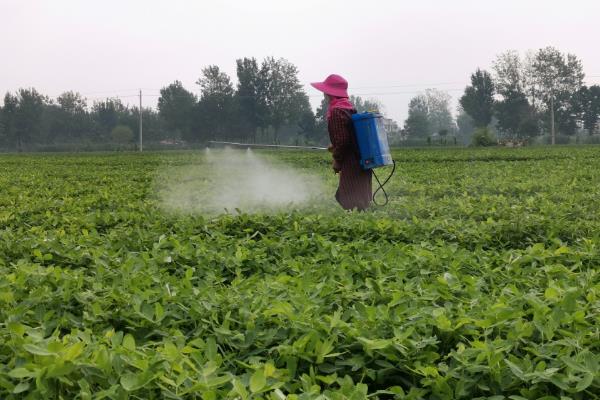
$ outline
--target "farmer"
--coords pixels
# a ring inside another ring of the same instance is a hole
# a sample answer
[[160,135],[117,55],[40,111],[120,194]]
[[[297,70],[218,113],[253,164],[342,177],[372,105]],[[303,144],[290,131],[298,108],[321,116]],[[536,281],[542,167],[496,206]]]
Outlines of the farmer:
[[357,209],[362,211],[369,207],[372,197],[371,170],[363,170],[360,165],[359,151],[355,136],[351,117],[356,111],[348,98],[347,90],[348,84],[346,80],[339,75],[331,74],[322,82],[310,83],[316,89],[323,92],[328,104],[326,115],[329,135],[331,143],[328,150],[332,153],[333,159],[332,167],[335,173],[339,173],[339,185],[335,197],[342,207],[347,210]]

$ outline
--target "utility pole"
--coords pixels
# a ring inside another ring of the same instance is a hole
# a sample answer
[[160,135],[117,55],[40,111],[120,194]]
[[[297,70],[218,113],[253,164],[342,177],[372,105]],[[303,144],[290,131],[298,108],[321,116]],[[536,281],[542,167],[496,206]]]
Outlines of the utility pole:
[[142,91],[140,88],[139,95],[139,151],[142,152],[143,150],[143,139],[142,141],[143,133],[143,129],[142,125],[143,121],[142,114]]
[[555,125],[554,106],[554,95],[552,92],[551,97],[551,105],[550,109],[551,113],[551,144],[554,145],[555,145]]

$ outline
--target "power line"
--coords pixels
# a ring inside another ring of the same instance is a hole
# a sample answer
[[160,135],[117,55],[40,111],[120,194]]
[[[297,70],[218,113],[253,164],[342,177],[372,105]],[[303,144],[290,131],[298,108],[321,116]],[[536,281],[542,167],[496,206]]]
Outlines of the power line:
[[[386,92],[350,93],[353,95],[356,96],[372,96],[393,95],[412,94],[416,94],[424,92],[423,90],[419,90],[415,91],[408,91]],[[465,88],[450,88],[449,89],[445,89],[442,91],[463,91]],[[147,93],[143,96],[160,97],[162,94]],[[322,97],[322,94],[316,94],[314,95],[307,95],[307,97]],[[169,98],[178,98],[189,97],[187,96],[183,96],[173,95]],[[256,98],[256,96],[236,96],[242,98]],[[138,95],[136,95],[128,97],[134,97]],[[122,97],[127,97],[126,95]]]
[[79,93],[82,95],[87,95],[102,94],[106,93],[125,92],[134,92],[137,90],[135,89],[122,89],[120,90],[114,90],[98,91],[83,93]]
[[[428,88],[435,88],[436,86],[455,85],[465,85],[469,83],[459,81],[452,82],[421,83],[401,84],[394,84],[378,86],[364,86],[350,87],[349,90],[370,89],[403,88],[418,88],[423,87],[423,89],[417,89],[409,91],[402,91],[380,92],[381,91],[352,93],[357,96],[382,96],[395,95],[416,94],[421,93]],[[92,96],[87,98],[92,100],[112,98],[129,98],[138,97],[137,91],[141,89],[123,89],[121,90],[108,90],[88,92],[75,92],[82,96]],[[463,91],[464,87],[459,88],[448,88],[443,90],[448,92]],[[156,97],[160,97],[161,93],[145,93],[144,96]],[[306,97],[313,98],[322,97],[322,94],[310,94]],[[163,88],[140,88],[143,90],[159,91]],[[592,78],[600,78],[600,75],[587,75],[585,79]],[[255,96],[238,96],[244,98],[252,98]],[[109,94],[108,96],[94,96],[92,95]],[[50,97],[58,97],[61,95],[50,95]]]
[[[362,93],[358,93],[354,95],[363,96],[368,96],[373,95],[371,96],[389,95],[410,94],[414,94],[423,93],[423,89],[418,91],[413,91],[391,92],[384,92]],[[443,91],[462,91],[465,89],[463,88],[452,88],[448,89],[443,89]]]
[[128,92],[135,92],[138,90],[136,89],[120,89],[118,90],[111,90],[99,91],[87,92],[83,93],[71,90],[67,90],[63,92],[58,95],[50,95],[53,97],[57,97],[65,93],[70,92],[84,96],[100,94],[104,94]]
[[[461,85],[467,83],[464,81],[456,81],[452,82],[448,82],[426,83],[405,83],[399,84],[393,83],[386,85],[362,86],[350,86],[349,88],[350,90],[363,89],[382,89],[386,88],[419,87],[429,87],[449,85]],[[161,90],[161,88],[141,88],[144,90]],[[311,86],[307,84],[302,85],[310,88]]]
[[[356,96],[384,96],[407,95],[423,93],[428,88],[434,88],[437,86],[466,84],[465,82],[455,81],[453,82],[419,83],[401,84],[393,84],[382,86],[366,86],[350,87],[350,90],[369,89],[404,88],[424,88],[405,91],[372,91],[351,93]],[[73,92],[85,97],[88,100],[125,99],[135,98],[140,95],[136,92],[141,89],[118,89],[113,90],[106,90],[87,92]],[[454,92],[463,91],[465,87],[457,88],[441,88],[441,90],[448,92]],[[160,97],[161,93],[144,93],[143,96],[154,97]],[[307,98],[317,98],[322,97],[322,94],[307,94]],[[587,75],[586,80],[593,78],[600,78],[600,75]],[[143,90],[158,91],[163,90],[158,88],[142,88]],[[254,98],[257,96],[238,96],[238,98]],[[175,98],[188,97],[186,96],[170,96]],[[106,96],[94,96],[94,95],[108,94]],[[50,97],[58,97],[61,95],[50,95]],[[195,93],[194,96],[199,97]]]
[[353,90],[358,89],[373,89],[394,88],[399,88],[420,87],[429,88],[438,86],[453,85],[457,85],[466,84],[466,82],[460,81],[454,82],[429,83],[405,84],[399,84],[380,86],[370,86],[350,87],[348,88]]

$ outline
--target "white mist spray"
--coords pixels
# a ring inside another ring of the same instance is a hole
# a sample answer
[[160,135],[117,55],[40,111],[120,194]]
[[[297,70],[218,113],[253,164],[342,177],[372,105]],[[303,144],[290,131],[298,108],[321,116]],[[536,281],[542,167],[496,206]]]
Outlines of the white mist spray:
[[176,168],[164,171],[159,178],[157,186],[162,207],[170,211],[210,214],[215,214],[227,212],[233,213],[239,211],[247,213],[262,212],[276,212],[284,209],[304,207],[323,199],[323,182],[316,177],[300,172],[285,164],[268,160],[249,150],[210,150],[206,149],[202,163],[195,165]]

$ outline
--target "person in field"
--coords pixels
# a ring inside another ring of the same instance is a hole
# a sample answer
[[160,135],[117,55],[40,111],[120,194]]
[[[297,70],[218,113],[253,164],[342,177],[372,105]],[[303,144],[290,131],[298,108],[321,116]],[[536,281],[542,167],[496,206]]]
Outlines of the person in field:
[[335,197],[341,206],[347,210],[357,209],[362,211],[369,207],[372,199],[372,170],[363,170],[360,165],[360,157],[352,123],[351,115],[357,112],[349,100],[347,91],[348,83],[344,78],[335,74],[331,74],[322,82],[315,82],[310,84],[323,93],[328,103],[328,108],[326,114],[329,135],[331,144],[328,149],[332,153],[333,161],[332,166],[335,173],[339,174],[339,185]]

